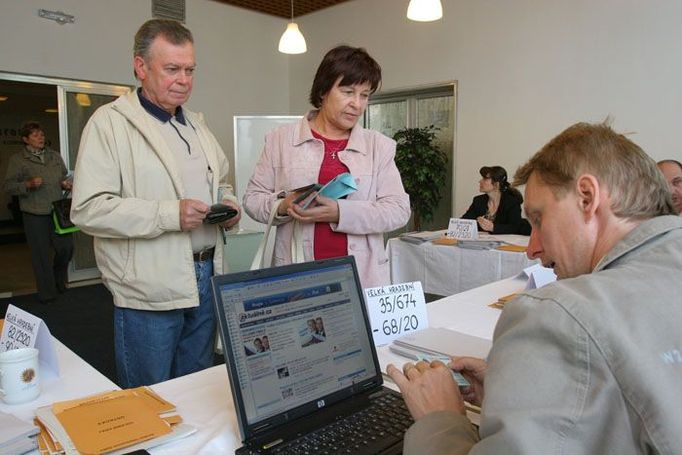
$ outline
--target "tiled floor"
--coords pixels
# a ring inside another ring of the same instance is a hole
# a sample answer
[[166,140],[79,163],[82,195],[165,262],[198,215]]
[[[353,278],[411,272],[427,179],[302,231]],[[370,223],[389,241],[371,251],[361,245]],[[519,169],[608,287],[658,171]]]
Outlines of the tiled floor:
[[30,260],[29,246],[25,243],[0,244],[0,262],[2,270],[0,274],[0,298],[15,295],[31,294],[35,292],[36,286]]

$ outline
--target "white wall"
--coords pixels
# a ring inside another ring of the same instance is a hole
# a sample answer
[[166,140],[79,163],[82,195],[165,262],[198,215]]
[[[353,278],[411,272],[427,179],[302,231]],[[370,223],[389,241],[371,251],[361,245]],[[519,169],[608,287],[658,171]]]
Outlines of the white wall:
[[[132,50],[134,34],[142,23],[151,18],[151,0],[0,0],[0,71],[136,85],[132,70]],[[276,45],[286,20],[248,11],[209,0],[186,0],[187,25],[194,33],[197,63],[197,70],[193,95],[187,107],[204,113],[212,130],[231,159],[233,151],[232,115],[289,113],[288,78],[289,61],[287,57],[277,52]],[[37,16],[37,9],[62,11],[77,17],[74,24],[61,25]]]
[[444,19],[431,23],[414,23],[405,18],[407,0],[356,0],[300,18],[299,22],[309,47],[309,53],[291,59],[291,103],[293,112],[303,112],[307,107],[307,94],[316,68],[326,50],[341,42],[366,47],[383,67],[383,89],[388,90],[457,79],[459,92],[457,129],[456,212],[462,214],[477,191],[478,170],[481,165],[502,164],[512,175],[516,167],[567,126],[578,121],[599,121],[611,114],[616,130],[635,133],[630,137],[654,158],[682,157],[679,131],[682,117],[682,28],[678,25],[682,12],[682,2],[673,0],[443,0]]
[[[653,158],[682,157],[677,131],[682,117],[682,29],[677,25],[682,14],[682,1],[672,0],[442,0],[445,18],[435,23],[415,23],[405,19],[407,0],[355,0],[296,19],[307,39],[309,52],[298,56],[283,56],[275,47],[287,21],[207,0],[187,0],[187,23],[196,38],[198,70],[190,108],[202,111],[229,157],[233,150],[232,115],[304,113],[308,108],[307,95],[316,68],[325,51],[339,43],[363,46],[383,65],[385,90],[456,80],[459,88],[457,129],[456,212],[461,214],[477,191],[478,169],[481,165],[501,164],[512,174],[514,169],[563,128],[579,120],[598,121],[612,114],[615,129],[637,133],[632,136]],[[0,70],[134,85],[131,66],[132,36],[141,23],[151,16],[150,0],[0,0]],[[39,7],[76,15],[76,23],[62,26],[36,16]]]

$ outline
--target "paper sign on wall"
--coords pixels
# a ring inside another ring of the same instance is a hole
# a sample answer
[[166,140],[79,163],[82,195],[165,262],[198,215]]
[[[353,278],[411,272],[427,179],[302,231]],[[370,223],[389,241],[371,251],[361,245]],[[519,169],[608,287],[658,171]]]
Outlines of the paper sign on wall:
[[364,289],[375,345],[379,346],[387,344],[393,340],[408,333],[423,329],[428,327],[428,319],[425,300],[421,282],[417,281],[386,286]]
[[10,304],[7,309],[4,323],[0,337],[0,352],[21,348],[35,348],[39,350],[39,362],[48,368],[41,369],[42,377],[59,377],[59,367],[55,349],[50,331],[44,322],[39,318],[15,306]]
[[476,220],[455,218],[451,218],[448,225],[447,236],[459,240],[474,240],[478,238],[478,228]]

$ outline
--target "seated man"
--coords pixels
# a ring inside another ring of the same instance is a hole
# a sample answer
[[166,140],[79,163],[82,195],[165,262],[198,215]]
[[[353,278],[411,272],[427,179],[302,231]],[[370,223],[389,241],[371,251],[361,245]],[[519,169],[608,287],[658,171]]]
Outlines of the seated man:
[[682,214],[682,165],[679,161],[670,159],[671,160],[663,160],[658,162],[657,165],[668,183],[671,193],[673,204],[678,214]]
[[[480,454],[593,454],[678,453],[682,445],[682,357],[682,310],[679,279],[682,269],[682,219],[674,215],[665,181],[652,160],[634,143],[605,125],[577,124],[553,139],[516,172],[515,184],[525,184],[525,209],[533,228],[527,254],[553,269],[560,280],[537,290],[526,291],[505,306],[497,325],[488,362],[470,358],[453,358],[449,366],[465,375],[473,385],[460,392],[446,366],[441,362],[406,364],[402,372],[391,365],[387,371],[400,388],[416,423],[406,432],[404,447],[405,454],[475,453]],[[463,398],[482,406],[481,425],[478,433],[465,416]]]

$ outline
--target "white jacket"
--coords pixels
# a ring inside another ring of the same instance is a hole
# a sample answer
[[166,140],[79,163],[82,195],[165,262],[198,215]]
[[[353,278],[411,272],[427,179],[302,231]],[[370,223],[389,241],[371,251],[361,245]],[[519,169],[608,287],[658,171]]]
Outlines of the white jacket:
[[[84,232],[94,237],[95,256],[105,284],[112,293],[115,306],[135,309],[160,311],[199,306],[190,234],[180,230],[179,202],[185,195],[180,170],[158,127],[140,104],[134,91],[98,109],[88,122],[83,132],[75,172],[71,218]],[[220,186],[227,197],[236,201],[227,179],[229,164],[219,144],[206,125],[202,115],[183,109],[186,118],[194,125],[208,163],[214,174],[211,191],[215,202]],[[215,273],[222,273],[222,236],[216,226]]]

